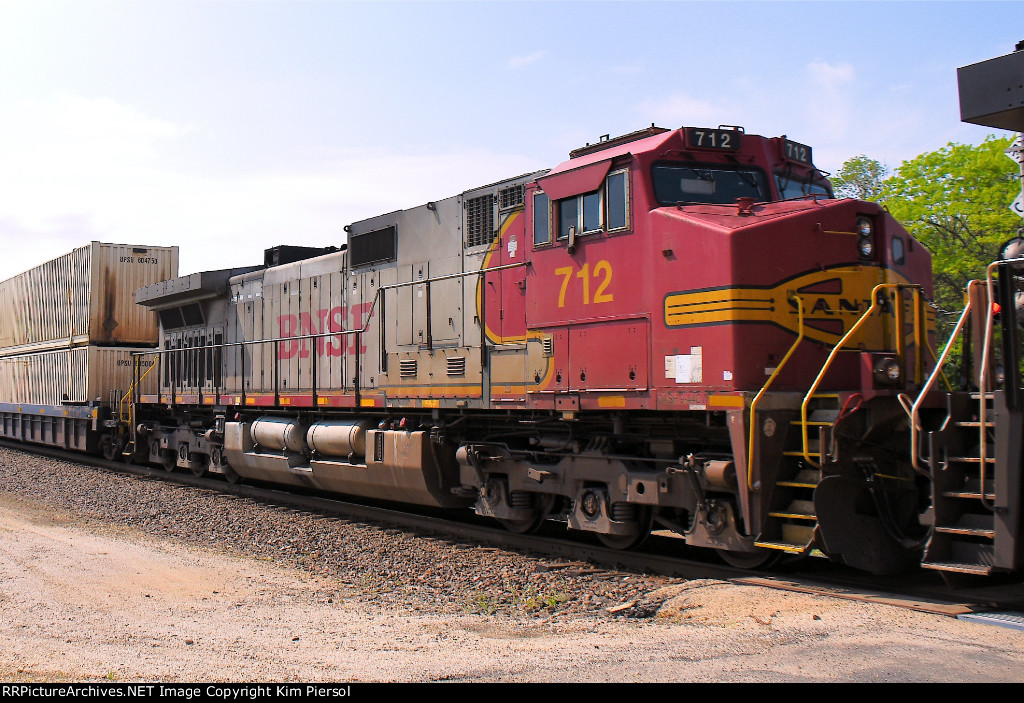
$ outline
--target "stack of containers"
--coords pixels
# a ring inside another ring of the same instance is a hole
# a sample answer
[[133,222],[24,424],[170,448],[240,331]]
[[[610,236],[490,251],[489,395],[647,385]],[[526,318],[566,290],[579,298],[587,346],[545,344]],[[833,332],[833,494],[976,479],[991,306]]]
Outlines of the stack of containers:
[[[133,379],[133,352],[155,348],[158,342],[157,314],[133,302],[136,289],[178,276],[178,248],[93,242],[0,283],[0,403],[51,405],[110,402],[111,398],[127,391]],[[143,386],[156,388],[156,374],[150,374]]]

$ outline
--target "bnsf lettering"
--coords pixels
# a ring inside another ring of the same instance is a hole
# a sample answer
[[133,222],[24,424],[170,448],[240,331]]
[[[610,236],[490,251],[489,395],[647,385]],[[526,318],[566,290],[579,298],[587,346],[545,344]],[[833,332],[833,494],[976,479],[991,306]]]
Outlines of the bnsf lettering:
[[[371,309],[373,303],[364,303],[347,308],[342,306],[319,310],[315,313],[303,312],[298,315],[287,314],[278,316],[279,337],[296,337],[331,332],[343,332],[347,330],[360,329],[364,323],[363,314]],[[367,349],[365,345],[357,343],[357,338],[355,334],[347,336],[352,342],[346,342],[346,336],[325,337],[315,338],[315,349],[318,356],[338,357],[346,353],[353,354],[365,353]],[[310,339],[294,339],[296,340],[279,342],[279,359],[306,358],[310,356]],[[346,329],[345,321],[350,316],[353,324]]]

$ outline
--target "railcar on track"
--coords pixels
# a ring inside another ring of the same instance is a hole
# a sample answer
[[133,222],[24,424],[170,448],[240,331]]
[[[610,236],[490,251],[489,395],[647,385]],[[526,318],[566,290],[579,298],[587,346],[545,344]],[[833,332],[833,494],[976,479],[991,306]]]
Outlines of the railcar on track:
[[[109,454],[193,471],[445,508],[475,510],[516,531],[531,531],[553,519],[617,548],[634,548],[654,530],[671,531],[684,545],[715,549],[729,563],[756,567],[780,555],[814,554],[883,574],[915,565],[973,573],[1017,570],[1020,496],[1019,378],[974,373],[974,389],[938,392],[930,253],[877,204],[835,197],[804,144],[750,134],[738,127],[664,129],[653,127],[577,149],[558,166],[348,225],[346,245],[325,250],[291,245],[268,250],[262,266],[199,273],[140,286],[135,302],[159,317],[159,348],[136,353],[97,439]],[[1006,340],[998,354],[964,353],[978,371],[1015,357],[1013,324],[992,324],[993,286],[974,286],[975,340]],[[1011,263],[993,274],[1012,281]]]

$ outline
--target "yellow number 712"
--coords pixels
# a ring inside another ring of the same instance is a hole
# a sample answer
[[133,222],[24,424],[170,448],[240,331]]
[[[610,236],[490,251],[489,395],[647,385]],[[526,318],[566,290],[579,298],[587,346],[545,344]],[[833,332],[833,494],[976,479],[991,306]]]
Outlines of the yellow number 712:
[[[575,277],[582,281],[582,289],[583,304],[612,302],[614,296],[606,291],[611,282],[613,273],[611,264],[606,260],[601,260],[596,263],[591,273],[589,263],[585,263],[580,270],[575,272]],[[555,269],[555,274],[563,277],[558,300],[558,307],[564,307],[566,294],[569,284],[574,272],[574,268],[570,266]],[[592,279],[599,279],[592,301],[590,295],[590,285]]]

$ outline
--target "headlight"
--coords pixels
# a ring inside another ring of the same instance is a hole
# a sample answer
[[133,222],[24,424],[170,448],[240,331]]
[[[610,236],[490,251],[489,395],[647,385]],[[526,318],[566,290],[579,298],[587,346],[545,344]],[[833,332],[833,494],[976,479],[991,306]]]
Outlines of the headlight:
[[859,241],[858,246],[860,254],[863,258],[871,258],[873,253],[873,241],[869,238],[862,237]]
[[887,357],[877,361],[874,368],[874,375],[877,382],[887,385],[894,385],[900,383],[902,376],[902,371],[898,359]]
[[858,217],[856,223],[856,232],[859,236],[858,248],[861,258],[868,259],[872,258],[874,251],[874,230],[872,221],[866,217]]

